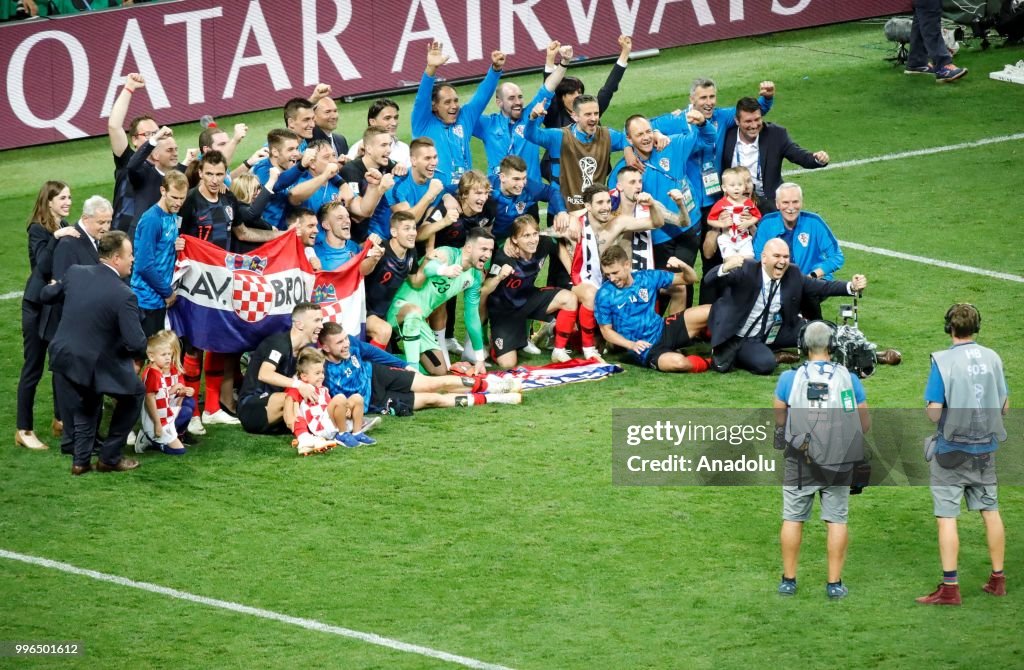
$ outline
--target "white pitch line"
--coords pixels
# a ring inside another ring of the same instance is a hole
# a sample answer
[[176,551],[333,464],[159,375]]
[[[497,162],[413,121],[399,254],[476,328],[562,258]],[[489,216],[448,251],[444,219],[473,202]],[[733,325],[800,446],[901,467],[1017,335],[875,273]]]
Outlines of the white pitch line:
[[22,297],[23,293],[22,291],[17,291],[1,294],[0,295],[0,300],[6,300],[20,298]]
[[838,169],[914,157],[930,155],[978,147],[993,144],[1019,140],[1024,140],[1024,133],[1013,134],[986,138],[978,140],[956,144],[882,155],[868,158],[830,163],[824,167],[811,170],[802,168],[784,171],[782,176],[787,176],[822,172],[828,170]]
[[441,660],[477,670],[512,670],[507,667],[381,636],[336,626],[310,619],[295,617],[263,609],[197,595],[153,584],[81,568],[65,563],[0,549],[0,557],[57,570],[98,580],[138,589],[178,599],[293,625],[319,632],[337,635],[396,650]]
[[1021,283],[1024,283],[1024,277],[1007,273],[998,272],[955,263],[948,262],[886,249],[869,246],[847,241],[839,240],[842,249],[852,249],[924,264],[1000,279]]

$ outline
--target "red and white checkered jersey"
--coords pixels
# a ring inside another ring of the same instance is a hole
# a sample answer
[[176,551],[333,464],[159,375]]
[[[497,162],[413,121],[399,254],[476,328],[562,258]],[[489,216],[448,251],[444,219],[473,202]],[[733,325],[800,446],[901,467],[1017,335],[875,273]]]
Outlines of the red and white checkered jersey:
[[145,390],[147,394],[155,394],[156,411],[162,428],[172,424],[180,409],[183,401],[181,397],[173,396],[170,392],[179,382],[180,373],[176,366],[171,365],[169,374],[164,374],[157,368],[153,366],[147,367],[144,374]]
[[316,396],[313,402],[309,402],[304,399],[298,389],[291,388],[286,391],[287,396],[296,401],[297,405],[296,417],[293,428],[294,435],[299,436],[305,433],[310,433],[328,438],[333,437],[337,429],[327,410],[331,397],[326,386],[316,387]]

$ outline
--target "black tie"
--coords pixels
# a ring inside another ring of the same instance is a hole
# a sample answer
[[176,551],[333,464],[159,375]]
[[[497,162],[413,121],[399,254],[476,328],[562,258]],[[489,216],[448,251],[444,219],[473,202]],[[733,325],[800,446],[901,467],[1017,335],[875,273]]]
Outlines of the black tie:
[[767,324],[771,306],[774,296],[777,292],[779,283],[778,280],[772,280],[770,289],[766,301],[761,319],[761,326],[759,330],[759,335],[763,337],[767,332]]
[[763,337],[765,333],[770,309],[774,296],[778,289],[778,280],[772,280],[768,294],[762,311],[755,320],[744,336],[745,337],[751,337],[754,332],[758,333],[753,337]]

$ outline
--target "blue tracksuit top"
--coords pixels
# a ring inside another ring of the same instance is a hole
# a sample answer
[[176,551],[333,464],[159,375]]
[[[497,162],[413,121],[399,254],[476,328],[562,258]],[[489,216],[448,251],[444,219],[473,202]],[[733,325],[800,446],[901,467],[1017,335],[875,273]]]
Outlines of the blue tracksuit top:
[[411,121],[413,137],[427,136],[434,141],[438,155],[438,162],[435,177],[441,180],[450,192],[454,192],[462,173],[472,168],[472,157],[470,147],[470,140],[477,122],[495,91],[501,72],[489,66],[487,74],[470,100],[461,107],[454,123],[444,124],[432,111],[432,94],[436,78],[423,73],[414,102]]
[[[710,207],[720,198],[721,194],[708,195],[704,192],[702,175],[704,163],[713,162],[716,173],[721,175],[724,150],[724,140],[727,131],[736,125],[735,117],[736,113],[735,107],[716,107],[711,118],[706,125],[710,125],[715,129],[716,135],[714,149],[706,148],[694,152],[687,165],[687,177],[691,185],[697,186],[693,194],[696,202],[702,207]],[[652,128],[667,135],[682,133],[688,125],[683,114],[678,115],[666,114],[650,120]],[[758,100],[763,115],[767,115],[774,103],[774,98],[765,98],[759,95]]]
[[811,212],[802,211],[798,217],[796,225],[792,231],[787,230],[780,212],[773,212],[764,216],[758,226],[753,241],[754,258],[759,258],[767,242],[774,238],[782,238],[790,246],[791,260],[805,275],[820,268],[824,273],[823,279],[833,280],[833,274],[843,266],[845,258],[837,240],[828,226],[820,216]]

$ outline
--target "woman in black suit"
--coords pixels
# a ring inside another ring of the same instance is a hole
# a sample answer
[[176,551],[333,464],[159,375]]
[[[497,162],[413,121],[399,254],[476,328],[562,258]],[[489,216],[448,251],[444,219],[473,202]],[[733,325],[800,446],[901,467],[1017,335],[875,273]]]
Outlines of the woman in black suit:
[[[27,228],[30,274],[23,296],[22,315],[24,362],[17,391],[17,429],[14,443],[35,451],[49,448],[34,433],[34,404],[36,388],[43,374],[47,345],[40,335],[40,320],[43,306],[40,299],[40,291],[51,280],[53,253],[59,238],[68,235],[79,236],[78,231],[66,221],[72,201],[69,187],[61,181],[47,181],[40,190]],[[54,429],[58,428],[58,420],[54,418]],[[56,405],[54,415],[58,416]]]

